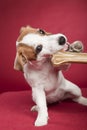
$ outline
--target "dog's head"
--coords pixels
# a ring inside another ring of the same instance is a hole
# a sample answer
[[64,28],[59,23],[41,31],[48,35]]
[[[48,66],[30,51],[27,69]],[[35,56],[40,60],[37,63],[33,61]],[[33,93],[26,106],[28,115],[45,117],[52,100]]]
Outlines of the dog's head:
[[29,26],[25,27],[22,27],[20,31],[20,34],[16,42],[17,52],[14,64],[14,68],[18,70],[23,70],[23,65],[27,63],[28,61],[30,62],[34,61],[39,62],[45,61],[48,57],[55,53],[59,50],[63,49],[66,44],[67,40],[67,37],[66,39],[65,35],[58,33],[59,34],[54,34],[48,33],[45,31],[41,29],[36,29]]

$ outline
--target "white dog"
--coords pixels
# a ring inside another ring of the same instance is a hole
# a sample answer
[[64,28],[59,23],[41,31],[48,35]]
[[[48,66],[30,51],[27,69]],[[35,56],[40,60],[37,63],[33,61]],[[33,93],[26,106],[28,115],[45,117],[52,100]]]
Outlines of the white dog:
[[35,110],[39,113],[35,122],[35,126],[42,126],[47,124],[48,120],[48,114],[47,107],[47,103],[51,103],[56,102],[60,100],[64,100],[65,99],[70,98],[74,101],[87,106],[87,98],[83,97],[81,91],[79,87],[69,81],[65,79],[61,71],[59,70],[56,71],[54,67],[52,65],[50,60],[50,56],[60,50],[65,48],[67,42],[67,38],[62,34],[51,34],[44,31],[40,29],[35,29],[29,26],[25,27],[24,26],[21,30],[20,35],[17,40],[16,44],[17,50],[17,52],[14,64],[14,68],[17,70],[21,70],[24,72],[24,76],[26,80],[30,85],[32,89],[32,93],[33,101],[37,104],[31,108],[33,109],[31,110]]

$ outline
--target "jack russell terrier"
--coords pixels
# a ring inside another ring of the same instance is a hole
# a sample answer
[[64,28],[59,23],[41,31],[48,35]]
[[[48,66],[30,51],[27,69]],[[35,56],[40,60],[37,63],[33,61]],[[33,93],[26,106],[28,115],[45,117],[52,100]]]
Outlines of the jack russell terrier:
[[[17,50],[16,57],[14,63],[14,69],[23,71],[25,79],[31,87],[32,89],[32,94],[33,100],[36,104],[37,105],[33,106],[31,110],[39,112],[38,113],[37,118],[35,122],[35,126],[42,126],[47,124],[48,122],[48,118],[47,103],[52,103],[69,98],[70,98],[74,101],[87,106],[87,98],[83,97],[81,91],[79,87],[66,79],[64,77],[60,69],[55,70],[55,69],[51,63],[50,56],[57,52],[59,50],[66,48],[67,43],[67,39],[65,35],[58,33],[59,34],[54,34],[48,33],[45,31],[41,29],[36,29],[29,26],[25,27],[22,27],[20,31],[20,35],[17,40],[16,43]],[[68,65],[64,65],[67,66],[66,69],[68,66]]]

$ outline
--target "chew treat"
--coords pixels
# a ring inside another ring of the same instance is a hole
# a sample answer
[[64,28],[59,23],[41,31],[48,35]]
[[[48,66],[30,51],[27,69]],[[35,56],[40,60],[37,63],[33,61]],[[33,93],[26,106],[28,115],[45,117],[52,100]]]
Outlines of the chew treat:
[[87,63],[87,53],[81,53],[71,52],[67,52],[59,51],[58,53],[54,54],[51,60],[53,65],[58,67],[59,66],[65,63]]
[[80,51],[83,51],[83,46],[82,42],[78,41],[75,42],[71,44],[69,44],[69,46],[67,50],[68,51],[59,51],[55,54],[53,55],[51,60],[53,65],[53,66],[58,67],[61,65],[65,64],[66,63],[87,63],[87,53],[83,53]]

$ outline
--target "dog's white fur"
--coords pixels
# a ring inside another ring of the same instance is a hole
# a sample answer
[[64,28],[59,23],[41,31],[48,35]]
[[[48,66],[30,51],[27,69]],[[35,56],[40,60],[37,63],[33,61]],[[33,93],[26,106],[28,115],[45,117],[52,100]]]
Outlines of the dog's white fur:
[[63,100],[69,98],[70,98],[74,101],[87,106],[87,99],[83,97],[81,91],[79,87],[69,81],[65,79],[61,71],[56,71],[54,67],[52,65],[49,58],[47,56],[55,53],[59,50],[63,49],[66,46],[64,45],[59,45],[58,42],[59,37],[61,36],[65,37],[67,43],[67,38],[62,34],[48,35],[42,36],[38,34],[30,33],[28,35],[27,33],[19,43],[17,40],[16,44],[17,46],[21,43],[25,44],[26,45],[31,46],[35,49],[40,43],[43,47],[42,50],[38,55],[36,61],[30,61],[24,65],[24,69],[23,67],[24,72],[24,76],[27,81],[30,85],[32,89],[32,92],[33,100],[36,104],[36,106],[32,107],[33,108],[30,110],[34,110],[38,111],[38,115],[36,120],[35,122],[35,126],[42,126],[47,124],[48,120],[47,102],[50,103],[57,102],[55,101]]

